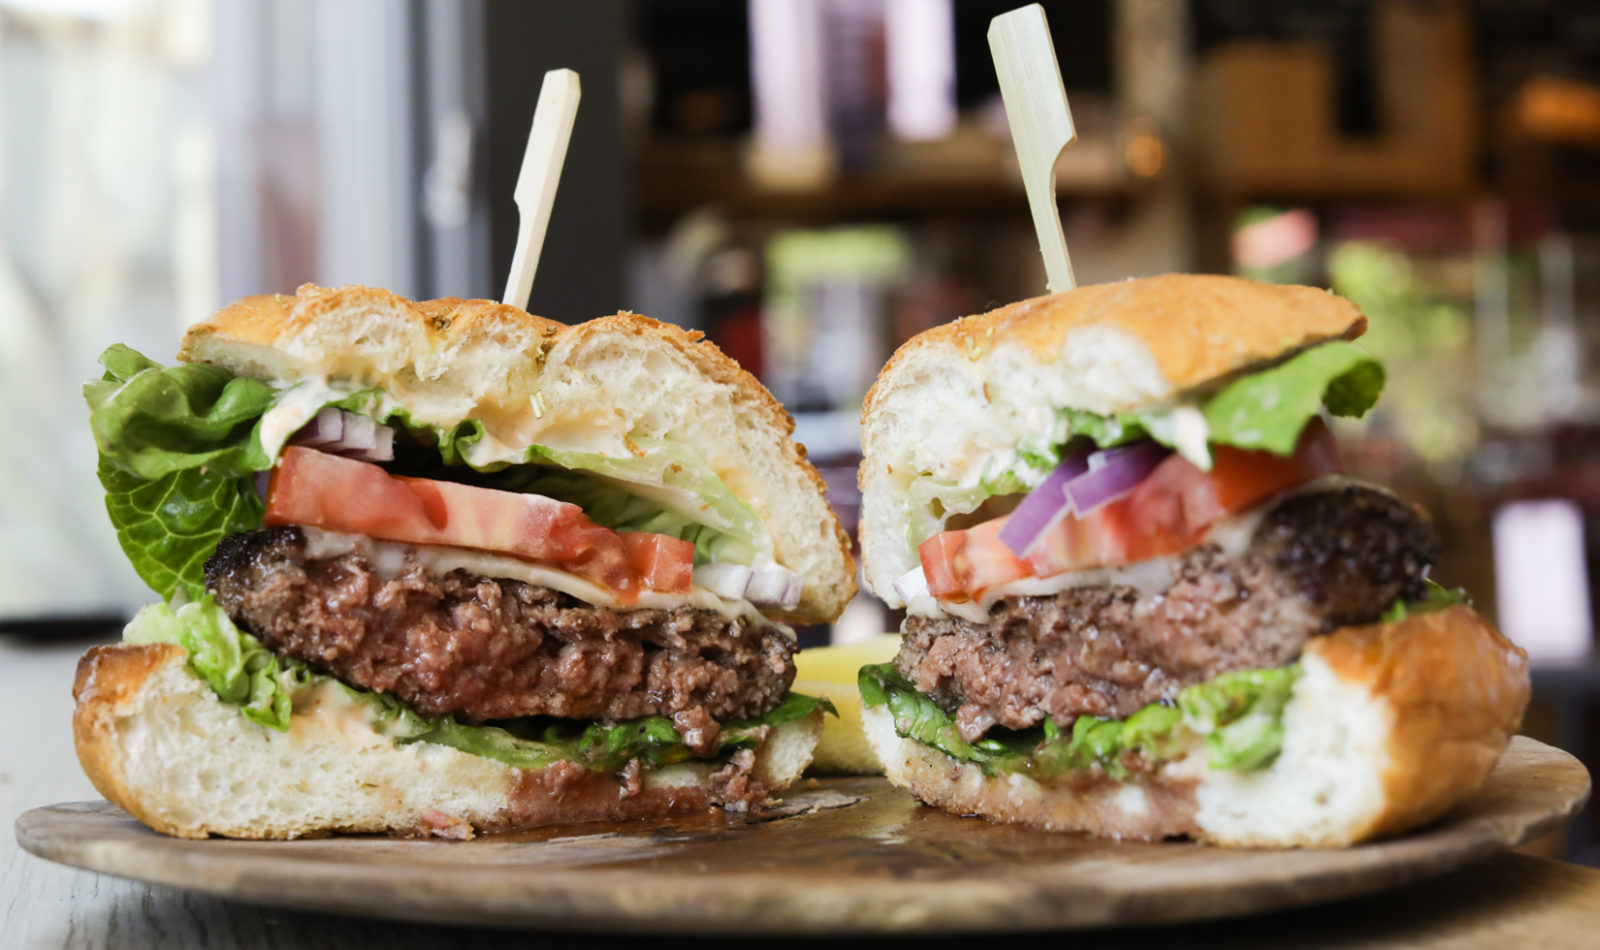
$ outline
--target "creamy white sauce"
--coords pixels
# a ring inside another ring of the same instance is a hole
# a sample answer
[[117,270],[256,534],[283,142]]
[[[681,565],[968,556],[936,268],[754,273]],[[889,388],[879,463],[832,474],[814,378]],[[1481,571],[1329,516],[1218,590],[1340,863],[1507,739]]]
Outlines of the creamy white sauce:
[[[1171,587],[1180,561],[1187,556],[1186,552],[1113,567],[1104,567],[1068,572],[1045,578],[1024,578],[988,589],[977,601],[949,601],[925,595],[913,599],[907,606],[907,614],[924,617],[953,616],[976,623],[985,623],[992,604],[1005,597],[1050,596],[1072,588],[1095,586],[1129,586],[1146,595],[1159,594]],[[1248,547],[1261,520],[1283,499],[1304,493],[1333,490],[1353,485],[1369,488],[1375,487],[1343,474],[1330,474],[1313,479],[1301,485],[1275,495],[1248,510],[1218,521],[1199,544],[1215,545],[1224,559],[1241,556]]]
[[[501,440],[486,429],[479,440],[463,445],[463,455],[474,467],[481,468],[500,463],[519,463],[525,460],[527,443],[531,442],[559,451],[582,452],[622,457],[631,455],[624,433],[617,427],[597,424],[594,420],[561,421],[545,412],[546,424],[528,440],[515,445]],[[322,406],[368,388],[325,379],[306,378],[298,380],[275,380],[271,384],[284,390],[273,407],[263,415],[259,432],[263,449],[275,457],[294,433],[313,418]],[[380,391],[377,395],[374,416],[381,417],[400,405],[390,396]],[[417,422],[428,422],[418,415]]]
[[503,555],[455,547],[404,544],[303,526],[307,556],[316,560],[352,553],[361,555],[381,579],[391,579],[403,569],[408,554],[436,575],[459,569],[490,578],[513,580],[560,591],[594,606],[616,609],[643,608],[670,610],[685,606],[716,611],[730,620],[742,616],[760,627],[773,626],[748,599],[727,600],[699,586],[684,594],[643,590],[633,604],[621,603],[610,590],[565,571]]
[[1198,408],[1191,406],[1180,406],[1171,411],[1174,445],[1179,454],[1198,465],[1210,466],[1210,454],[1208,445],[1209,437],[1209,425],[1203,414]]
[[[540,429],[530,441],[555,451],[588,453],[617,457],[630,456],[625,437],[618,432],[598,429],[587,433],[567,427]],[[498,463],[516,463],[524,461],[527,453],[525,443],[522,448],[504,442],[486,430],[481,439],[465,445],[463,455],[472,466],[481,468]]]
[[349,395],[351,390],[337,388],[324,381],[308,379],[295,384],[281,395],[273,406],[261,418],[258,432],[261,445],[269,457],[275,458],[292,435],[312,419],[324,405]]
[[348,691],[330,677],[306,689],[302,689],[293,696],[291,728],[303,728],[314,723],[316,727],[356,736],[372,733],[376,730],[371,720],[370,707],[352,697]]

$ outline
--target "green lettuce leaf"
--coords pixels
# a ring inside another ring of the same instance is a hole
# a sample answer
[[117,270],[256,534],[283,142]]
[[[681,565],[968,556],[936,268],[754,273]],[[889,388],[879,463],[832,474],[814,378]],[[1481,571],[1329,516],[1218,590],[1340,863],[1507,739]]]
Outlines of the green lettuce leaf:
[[956,759],[977,764],[989,775],[1019,772],[1044,777],[1097,768],[1116,780],[1128,777],[1123,754],[1133,751],[1154,763],[1179,755],[1196,737],[1204,736],[1210,768],[1248,771],[1268,767],[1282,746],[1282,714],[1300,670],[1297,666],[1224,674],[1180,692],[1174,705],[1151,704],[1121,721],[1081,715],[1065,733],[1051,719],[1028,731],[993,729],[981,740],[969,743],[960,736],[953,717],[896,672],[892,663],[862,667],[858,681],[863,704],[871,709],[888,705],[898,735],[929,745]]
[[250,478],[227,477],[202,468],[175,471],[150,481],[121,469],[102,453],[96,472],[106,492],[106,508],[121,547],[141,579],[166,600],[180,591],[192,600],[204,594],[204,563],[228,534],[256,529],[262,522],[264,507]]
[[254,429],[276,395],[260,380],[237,378],[217,367],[197,363],[166,368],[119,344],[102,354],[105,378],[85,384],[84,395],[90,409],[90,425],[99,450],[97,474],[106,492],[106,508],[122,549],[141,578],[166,600],[179,592],[196,599],[204,592],[203,566],[224,536],[260,526],[263,508],[253,484],[254,473],[271,468],[272,461],[260,448]]
[[1301,431],[1324,405],[1335,416],[1361,417],[1375,404],[1386,380],[1382,364],[1356,345],[1341,340],[1309,348],[1275,367],[1252,374],[1235,381],[1205,403],[1202,409],[1210,430],[1210,442],[1246,449],[1262,449],[1286,456],[1293,453]]
[[[1069,433],[1089,439],[1101,448],[1109,448],[1147,437],[1149,433],[1147,421],[1151,414],[1134,412],[1103,416],[1085,410],[1063,409],[1058,413],[1066,422],[1066,428]],[[1059,462],[1060,451],[1050,467]]]
[[[375,730],[401,743],[432,742],[524,769],[540,769],[558,761],[574,761],[595,772],[615,773],[636,757],[653,768],[700,757],[681,741],[669,717],[653,716],[611,724],[535,717],[482,725],[463,724],[451,716],[426,716],[391,695],[354,689],[295,660],[282,658],[266,649],[256,637],[236,627],[224,611],[209,596],[174,607],[162,603],[143,608],[125,630],[124,639],[130,643],[173,642],[189,652],[188,665],[226,702],[238,704],[242,715],[279,732],[289,730],[294,699],[305,692],[331,687],[347,702],[363,707]],[[777,707],[760,718],[724,723],[711,758],[722,758],[736,749],[756,746],[764,739],[767,728],[802,718],[819,709],[838,715],[829,700],[792,693]]]
[[858,675],[858,684],[864,705],[873,709],[887,704],[900,736],[913,738],[958,759],[986,764],[1014,755],[1009,750],[998,746],[972,745],[962,738],[952,717],[930,698],[914,689],[894,668],[892,663],[863,666]]
[[1183,690],[1176,698],[1187,726],[1206,736],[1209,767],[1247,771],[1266,767],[1275,759],[1281,747],[1283,736],[1282,713],[1300,673],[1298,665],[1271,669],[1240,671],[1222,674],[1206,682]]
[[238,478],[269,469],[274,461],[261,450],[253,430],[276,396],[271,387],[259,380],[233,376],[225,370],[206,364],[185,364],[165,368],[121,344],[110,347],[100,358],[107,371],[102,380],[85,383],[84,394],[90,409],[90,426],[102,457],[119,469],[147,480],[157,480],[181,471],[203,468],[216,475]]
[[1440,611],[1450,607],[1470,604],[1470,600],[1464,588],[1448,589],[1429,579],[1427,583],[1427,591],[1423,599],[1408,602],[1399,598],[1381,615],[1380,620],[1386,623],[1397,622],[1413,616]]
[[[524,769],[539,769],[558,761],[576,761],[592,771],[612,773],[620,770],[636,757],[651,768],[702,758],[682,742],[669,717],[653,716],[611,724],[552,719],[541,717],[482,725],[463,725],[451,717],[425,717],[408,710],[407,727],[400,730],[380,719],[374,727],[404,742],[433,742]],[[777,708],[758,718],[724,724],[709,759],[722,757],[738,749],[757,746],[764,739],[767,728],[802,718],[820,708],[837,715],[829,700],[791,693]],[[388,698],[389,715],[399,701]],[[356,696],[372,696],[351,690]]]
[[142,608],[123,632],[126,643],[173,642],[188,651],[188,665],[226,702],[239,704],[245,718],[278,731],[288,731],[292,697],[284,682],[307,683],[312,674],[297,660],[283,660],[265,648],[257,638],[238,629],[224,611],[208,596],[174,608],[164,603]]
[[[1285,456],[1292,454],[1305,427],[1324,407],[1335,416],[1361,417],[1375,404],[1386,380],[1382,364],[1359,347],[1344,341],[1333,341],[1310,348],[1273,367],[1241,377],[1201,403],[1199,409],[1207,424],[1207,444],[1268,451]],[[1102,449],[1147,437],[1173,448],[1178,448],[1170,409],[1156,409],[1105,416],[1085,411],[1061,409],[1069,435],[1088,437]],[[1209,458],[1190,460],[1209,470]]]

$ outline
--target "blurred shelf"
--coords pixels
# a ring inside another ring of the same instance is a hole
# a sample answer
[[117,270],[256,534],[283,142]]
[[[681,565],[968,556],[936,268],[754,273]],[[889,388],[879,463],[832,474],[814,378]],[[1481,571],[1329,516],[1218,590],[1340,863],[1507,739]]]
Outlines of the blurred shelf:
[[[737,219],[774,219],[810,223],[947,216],[1004,215],[1026,220],[1029,212],[1020,177],[1008,144],[968,134],[943,143],[885,144],[876,150],[871,167],[843,170],[815,186],[789,189],[764,185],[753,178],[744,161],[744,144],[731,140],[687,142],[653,141],[636,150],[633,168],[633,198],[638,219],[650,230],[664,229],[686,213],[708,206]],[[1057,198],[1127,199],[1145,190],[1153,179],[1136,177],[1128,169],[1114,140],[1085,138],[1068,148],[1057,167]]]
[[1586,659],[1563,664],[1543,663],[1532,666],[1530,672],[1532,687],[1536,694],[1600,694],[1600,658],[1590,657]]

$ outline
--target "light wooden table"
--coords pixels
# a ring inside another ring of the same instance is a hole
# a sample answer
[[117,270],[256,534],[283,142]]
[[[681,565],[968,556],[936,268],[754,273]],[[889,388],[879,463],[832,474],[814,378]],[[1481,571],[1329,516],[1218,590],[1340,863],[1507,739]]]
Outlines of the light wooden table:
[[[388,950],[434,946],[563,948],[638,945],[640,937],[598,938],[591,935],[536,935],[382,922],[276,910],[151,887],[53,865],[20,851],[11,828],[17,814],[39,805],[98,797],[78,768],[72,750],[69,722],[71,672],[85,645],[43,646],[0,639],[0,946],[8,948],[95,947],[370,947]],[[1509,853],[1440,879],[1377,896],[1247,919],[1168,928],[1095,933],[1081,938],[1093,947],[1335,948],[1580,948],[1600,947],[1600,871]],[[1005,937],[1007,943],[1061,947],[1063,936]],[[890,941],[925,948],[927,939]]]

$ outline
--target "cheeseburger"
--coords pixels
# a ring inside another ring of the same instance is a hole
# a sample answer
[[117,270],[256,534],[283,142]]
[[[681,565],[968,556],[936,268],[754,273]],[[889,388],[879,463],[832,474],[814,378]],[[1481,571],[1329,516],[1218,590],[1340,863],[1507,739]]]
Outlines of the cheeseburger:
[[468,837],[476,831],[756,804],[794,781],[812,757],[826,702],[792,693],[794,641],[782,621],[829,621],[854,592],[850,548],[783,410],[755,380],[699,335],[627,313],[570,327],[486,300],[409,301],[375,288],[306,286],[295,295],[244,298],[187,331],[175,366],[163,366],[121,346],[106,351],[104,379],[85,385],[110,517],[130,562],[164,601],[139,613],[117,646],[92,650],[79,665],[74,726],[80,762],[99,790],[149,826],[172,835],[277,838],[336,831]]
[[864,403],[862,554],[867,581],[882,600],[907,612],[894,662],[862,668],[860,682],[867,735],[889,778],[931,805],[995,820],[1141,840],[1179,836],[1239,846],[1336,846],[1402,830],[1437,817],[1480,787],[1517,727],[1528,697],[1527,659],[1464,601],[1428,578],[1439,544],[1425,514],[1383,488],[1346,477],[1324,416],[1363,416],[1384,384],[1383,367],[1354,343],[1367,321],[1350,302],[1315,288],[1267,285],[1230,277],[1172,275],[1083,288],[1014,304],[922,333],[897,351]]

